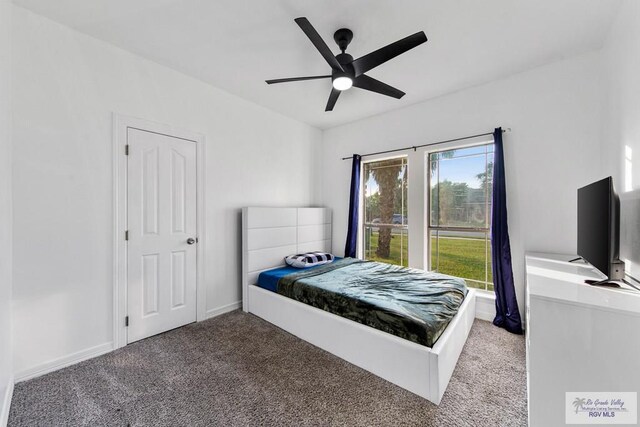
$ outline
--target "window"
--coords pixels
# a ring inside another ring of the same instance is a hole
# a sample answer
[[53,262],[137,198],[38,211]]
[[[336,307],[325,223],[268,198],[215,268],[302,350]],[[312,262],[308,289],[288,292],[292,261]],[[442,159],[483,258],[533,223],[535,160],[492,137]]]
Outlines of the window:
[[408,266],[407,193],[407,157],[363,163],[364,199],[364,204],[363,249],[363,255],[365,259],[401,265]]
[[491,215],[493,156],[493,144],[482,145],[428,154],[429,197],[428,228],[430,251],[430,269],[441,273],[465,278],[469,286],[493,291],[491,261],[490,230]]

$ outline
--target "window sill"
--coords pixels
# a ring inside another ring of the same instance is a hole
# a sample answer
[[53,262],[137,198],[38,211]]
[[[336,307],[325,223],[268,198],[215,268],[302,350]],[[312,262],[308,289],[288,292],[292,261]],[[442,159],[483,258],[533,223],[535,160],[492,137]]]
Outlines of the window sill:
[[491,321],[495,318],[495,294],[491,291],[477,289],[476,296],[476,315],[475,317],[482,320]]

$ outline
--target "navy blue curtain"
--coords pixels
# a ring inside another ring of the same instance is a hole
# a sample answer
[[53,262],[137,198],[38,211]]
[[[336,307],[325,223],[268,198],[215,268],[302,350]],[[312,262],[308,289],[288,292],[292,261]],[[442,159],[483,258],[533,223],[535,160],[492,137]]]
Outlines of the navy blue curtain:
[[353,155],[350,193],[349,212],[347,236],[344,253],[344,257],[350,257],[355,258],[357,249],[357,233],[358,229],[359,207],[360,178],[361,164],[361,156],[356,154]]
[[507,208],[504,161],[502,134],[502,128],[496,128],[494,132],[494,148],[493,181],[492,210],[491,235],[492,257],[492,267],[494,286],[496,297],[496,316],[492,323],[513,333],[522,334],[522,325],[515,292],[512,268],[510,244],[507,221]]

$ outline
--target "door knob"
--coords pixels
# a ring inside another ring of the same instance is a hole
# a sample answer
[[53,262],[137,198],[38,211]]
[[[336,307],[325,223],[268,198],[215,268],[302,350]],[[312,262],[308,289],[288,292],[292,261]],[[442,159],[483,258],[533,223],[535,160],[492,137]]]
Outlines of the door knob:
[[192,245],[197,242],[196,241],[194,238],[193,238],[189,238],[187,239],[187,243],[188,245]]

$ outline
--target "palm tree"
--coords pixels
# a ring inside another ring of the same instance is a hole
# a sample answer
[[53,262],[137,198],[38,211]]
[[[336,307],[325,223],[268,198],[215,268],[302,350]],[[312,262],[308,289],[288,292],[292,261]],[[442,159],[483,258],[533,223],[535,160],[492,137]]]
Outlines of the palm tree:
[[[394,211],[395,191],[397,187],[398,178],[403,166],[403,162],[396,159],[376,162],[375,166],[370,170],[379,188],[379,200],[380,218],[381,224],[392,224]],[[391,226],[386,226],[382,225],[379,228],[378,246],[375,253],[377,257],[386,259],[390,258]]]
[[575,413],[577,414],[580,408],[581,410],[586,402],[586,399],[582,398],[576,398],[573,402],[572,404],[575,408]]

